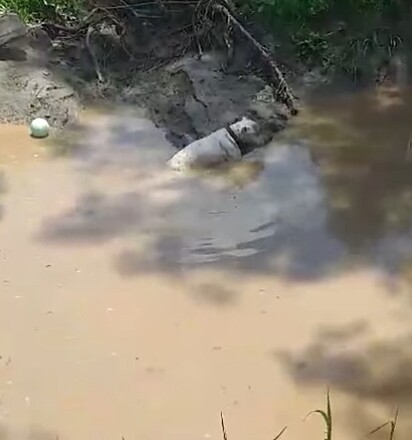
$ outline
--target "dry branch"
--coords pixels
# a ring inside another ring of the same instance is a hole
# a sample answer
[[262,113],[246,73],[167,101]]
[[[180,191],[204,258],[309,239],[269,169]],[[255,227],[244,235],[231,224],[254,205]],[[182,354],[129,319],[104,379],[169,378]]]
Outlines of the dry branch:
[[234,25],[241,33],[256,49],[265,65],[268,71],[269,80],[274,88],[276,97],[277,97],[286,104],[292,115],[296,115],[298,111],[292,92],[287,83],[282,73],[277,66],[269,51],[248,32],[226,7],[220,4],[215,4],[213,8],[225,16],[230,23]]
[[93,28],[94,27],[90,26],[89,27],[86,34],[85,40],[85,44],[93,63],[96,75],[99,82],[104,82],[104,79],[100,69],[98,61],[95,53],[92,47],[91,46],[90,39],[93,32]]

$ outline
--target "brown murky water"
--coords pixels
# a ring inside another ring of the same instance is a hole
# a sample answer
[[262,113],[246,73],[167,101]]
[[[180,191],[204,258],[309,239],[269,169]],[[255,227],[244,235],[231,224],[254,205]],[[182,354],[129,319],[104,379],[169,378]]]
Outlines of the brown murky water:
[[229,169],[197,176],[183,176],[167,170],[164,162],[173,153],[163,134],[138,114],[126,109],[88,115],[81,126],[57,140],[45,142],[29,139],[25,127],[0,126],[0,439],[63,440],[163,439],[168,440],[221,439],[219,412],[224,411],[229,440],[270,439],[287,424],[286,439],[323,439],[323,422],[315,417],[303,420],[308,411],[324,406],[326,386],[331,387],[336,437],[342,440],[360,438],[388,419],[400,404],[399,439],[412,437],[412,293],[408,283],[412,282],[412,173],[408,144],[412,128],[411,93],[391,90],[349,96],[318,96],[279,140]]

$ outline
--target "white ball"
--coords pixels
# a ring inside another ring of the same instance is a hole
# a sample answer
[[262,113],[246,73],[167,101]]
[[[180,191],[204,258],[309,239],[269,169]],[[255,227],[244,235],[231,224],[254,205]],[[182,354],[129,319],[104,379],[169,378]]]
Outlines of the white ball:
[[48,136],[50,128],[49,124],[46,119],[40,118],[36,118],[31,122],[30,127],[30,133],[32,137],[39,138],[44,138]]

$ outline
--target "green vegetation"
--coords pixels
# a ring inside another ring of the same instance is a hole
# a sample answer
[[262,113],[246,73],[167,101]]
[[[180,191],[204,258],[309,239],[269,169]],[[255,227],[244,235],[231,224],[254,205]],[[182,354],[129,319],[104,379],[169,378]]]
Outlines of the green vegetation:
[[[333,434],[332,411],[330,393],[328,389],[326,397],[326,410],[318,409],[310,412],[306,418],[314,414],[318,414],[322,417],[324,422],[325,428],[324,440],[333,440]],[[397,408],[394,418],[381,425],[375,429],[370,432],[366,437],[372,438],[372,436],[378,432],[388,428],[388,440],[394,440],[398,421],[399,412],[399,408]],[[221,424],[222,434],[223,440],[229,440],[224,420],[223,413],[221,413]],[[284,435],[287,430],[287,426],[285,426],[274,438],[273,440],[278,440]]]
[[326,427],[325,436],[325,440],[332,440],[333,425],[332,424],[332,414],[330,396],[329,389],[327,392],[327,400],[326,411],[319,409],[312,411],[308,416],[312,415],[313,414],[319,414],[323,419]]
[[411,11],[407,0],[244,0],[240,0],[245,12],[262,18],[267,25],[274,30],[275,37],[279,37],[283,47],[288,39],[298,59],[310,66],[320,66],[325,69],[338,69],[350,74],[357,80],[362,76],[370,73],[386,63],[403,44],[405,40],[405,31],[408,27]]
[[0,13],[5,12],[14,12],[20,15],[22,19],[29,22],[38,21],[53,20],[59,22],[66,22],[69,20],[73,20],[81,14],[83,2],[82,0],[0,0]]
[[[292,54],[307,67],[320,66],[323,70],[344,72],[359,82],[363,79],[370,81],[405,43],[412,40],[410,26],[412,12],[409,0],[235,0],[240,9],[248,16],[253,16],[255,20],[262,21],[272,30],[280,45],[278,53],[288,58]],[[25,21],[51,21],[66,23],[81,16],[82,9],[90,3],[84,0],[0,0],[0,12],[9,11],[17,12]],[[130,4],[138,5],[139,1],[119,0],[121,7]],[[167,2],[171,0],[161,0]]]
[[342,17],[349,14],[359,14],[371,16],[381,16],[396,13],[401,6],[401,2],[394,0],[345,0],[343,3],[342,0],[253,0],[254,5],[256,6],[259,12],[263,12],[270,20],[279,21],[297,26],[307,26],[310,22],[328,14],[336,12],[342,14]]

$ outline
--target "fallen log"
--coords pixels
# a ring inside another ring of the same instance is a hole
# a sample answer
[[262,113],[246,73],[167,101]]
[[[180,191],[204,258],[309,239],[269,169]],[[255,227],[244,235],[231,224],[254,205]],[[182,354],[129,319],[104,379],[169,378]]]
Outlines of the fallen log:
[[275,97],[283,101],[288,108],[292,115],[296,115],[299,112],[293,94],[280,70],[277,66],[272,56],[268,50],[250,34],[226,7],[221,4],[214,4],[214,9],[222,14],[256,49],[266,67],[269,79],[274,91]]

